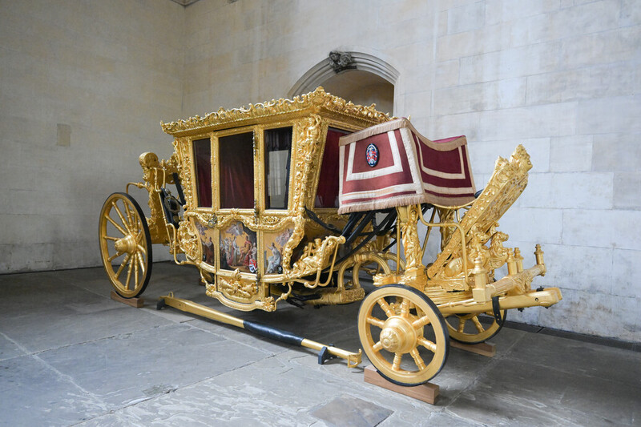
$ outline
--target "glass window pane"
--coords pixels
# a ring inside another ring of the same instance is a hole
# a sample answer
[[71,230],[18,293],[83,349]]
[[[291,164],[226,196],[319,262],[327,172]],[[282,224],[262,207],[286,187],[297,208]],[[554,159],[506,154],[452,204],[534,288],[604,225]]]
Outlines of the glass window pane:
[[253,209],[254,205],[254,185],[253,144],[253,132],[227,136],[219,138],[220,191],[220,208],[226,208]]
[[211,147],[210,138],[193,140],[194,159],[196,178],[197,200],[197,205],[201,207],[212,207],[211,167]]
[[315,204],[315,208],[338,208],[339,178],[339,138],[350,133],[348,132],[333,128],[329,128],[327,134],[326,142],[322,162]]
[[292,134],[292,127],[265,130],[264,136],[265,142],[265,158],[266,190],[265,203],[266,209],[287,209],[288,205],[289,175],[290,170]]

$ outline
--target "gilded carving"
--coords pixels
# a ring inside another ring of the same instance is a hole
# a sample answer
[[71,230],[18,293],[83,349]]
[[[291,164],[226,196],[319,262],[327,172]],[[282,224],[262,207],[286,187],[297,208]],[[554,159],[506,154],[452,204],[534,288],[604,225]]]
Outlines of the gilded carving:
[[[174,182],[170,174],[176,171],[174,155],[167,161],[159,162],[156,153],[146,152],[139,155],[139,162],[143,171],[143,182],[134,184],[139,188],[144,188],[149,194],[148,201],[148,205],[150,209],[150,217],[146,218],[151,238],[153,243],[169,243],[170,237],[165,224],[164,215],[160,198],[157,194],[166,182]],[[171,177],[170,181],[166,180],[168,175]]]
[[406,211],[405,215],[401,214],[399,216],[401,220],[401,228],[402,240],[405,253],[405,257],[406,269],[418,268],[422,268],[422,252],[421,243],[419,238],[417,229],[418,215],[418,211],[419,207],[416,205],[411,205],[411,206],[400,208]]
[[179,227],[177,231],[177,236],[181,250],[184,252],[188,260],[192,262],[200,263],[200,242],[197,231],[193,227],[190,221],[184,218],[180,223]]
[[314,154],[321,142],[321,127],[322,121],[320,116],[313,114],[311,116],[300,121],[295,128],[298,134],[297,139],[298,143],[294,149],[293,157],[295,160],[294,167],[293,192],[292,205],[290,209],[296,216],[294,219],[294,229],[289,241],[283,249],[283,261],[282,266],[286,277],[292,277],[296,274],[291,270],[291,260],[294,250],[301,241],[304,235],[306,221],[303,217],[305,204],[306,203],[305,196],[310,197],[310,192],[305,190],[309,188],[310,170]]
[[[330,266],[330,258],[335,256],[339,245],[345,241],[344,237],[340,236],[329,236],[322,240],[317,238],[306,246],[300,259],[294,263],[293,268],[284,272],[287,279],[293,279],[302,277],[319,272],[324,268]],[[318,280],[314,283],[306,283],[306,287],[315,287],[319,285]]]
[[219,286],[221,291],[228,296],[240,299],[250,299],[254,297],[258,292],[256,283],[248,282],[243,282],[236,278],[231,278],[229,279],[220,277],[219,280]]
[[265,103],[249,104],[248,107],[226,110],[222,108],[215,112],[210,113],[201,118],[198,114],[190,119],[167,123],[161,123],[162,130],[169,134],[173,135],[183,131],[192,130],[210,127],[223,123],[227,125],[238,122],[269,116],[279,115],[311,109],[318,110],[322,109],[343,115],[350,116],[354,119],[366,120],[372,122],[382,122],[390,119],[389,115],[378,111],[372,106],[359,106],[325,92],[323,88],[319,87],[313,92],[295,97],[291,100],[285,99],[273,100]]
[[[474,225],[479,232],[487,233],[521,194],[527,185],[528,170],[532,167],[529,156],[523,147],[519,145],[509,160],[499,157],[496,164],[494,173],[479,198],[475,200],[460,222],[460,226],[466,233],[466,245],[474,235],[470,231]],[[451,234],[447,243],[433,264],[428,270],[428,277],[434,277],[437,273],[449,260],[453,256],[453,252],[459,248],[461,243],[460,234],[456,232]]]
[[499,227],[497,222],[491,230],[492,235],[489,250],[489,257],[487,269],[491,271],[491,277],[493,277],[493,271],[501,267],[507,262],[508,254],[510,252],[509,248],[504,248],[503,243],[507,241],[509,236],[505,232],[496,231],[496,227]]
[[195,207],[195,201],[192,192],[192,177],[193,167],[189,139],[187,138],[176,138],[173,144],[175,152],[177,168],[183,191],[186,201],[185,212],[192,211]]
[[223,214],[213,215],[216,217],[216,221],[210,226],[220,229],[226,228],[234,222],[239,221],[241,222],[254,231],[279,231],[285,228],[289,220],[291,219],[288,217],[263,215],[262,216],[258,216],[253,213],[244,213],[236,209],[231,209]]

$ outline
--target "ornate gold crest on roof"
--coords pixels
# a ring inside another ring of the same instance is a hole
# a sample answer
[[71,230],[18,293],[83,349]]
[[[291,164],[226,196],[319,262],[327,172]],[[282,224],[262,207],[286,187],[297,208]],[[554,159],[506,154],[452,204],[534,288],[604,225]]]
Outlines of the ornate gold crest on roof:
[[377,111],[374,104],[367,106],[357,105],[325,91],[322,87],[318,87],[315,91],[288,99],[283,98],[255,104],[250,104],[246,107],[227,109],[221,108],[216,112],[209,113],[203,117],[197,115],[184,120],[167,123],[161,122],[161,126],[164,132],[171,135],[175,135],[182,132],[211,127],[213,128],[224,125],[257,119],[262,117],[282,115],[310,110],[316,112],[323,110],[375,123],[385,122],[391,118],[388,114]]

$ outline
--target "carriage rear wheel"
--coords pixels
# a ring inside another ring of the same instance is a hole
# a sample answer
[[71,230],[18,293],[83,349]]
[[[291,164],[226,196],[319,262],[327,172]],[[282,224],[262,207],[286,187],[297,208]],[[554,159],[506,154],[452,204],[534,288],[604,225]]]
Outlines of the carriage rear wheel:
[[101,210],[99,224],[99,234],[101,255],[104,267],[116,292],[124,298],[134,298],[143,293],[151,276],[152,264],[152,253],[151,238],[146,219],[138,203],[129,194],[117,192],[108,197]]
[[423,384],[435,376],[445,364],[449,350],[449,337],[444,319],[435,305],[430,299],[418,290],[403,285],[388,285],[375,290],[364,299],[360,308],[358,320],[358,329],[361,343],[368,358],[382,376],[394,383],[405,386],[413,386]]
[[480,313],[458,314],[447,316],[446,321],[450,337],[456,341],[468,344],[475,344],[483,342],[496,335],[501,329],[504,323],[507,310],[501,310],[501,317],[502,321],[500,323],[496,320],[491,312],[486,313],[492,320],[491,324],[484,324],[479,320]]

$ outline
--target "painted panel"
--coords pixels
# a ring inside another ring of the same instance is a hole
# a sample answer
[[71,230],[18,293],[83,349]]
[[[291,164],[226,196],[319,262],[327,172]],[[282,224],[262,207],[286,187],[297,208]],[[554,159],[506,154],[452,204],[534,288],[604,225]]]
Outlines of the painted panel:
[[220,268],[230,270],[238,270],[242,272],[255,273],[257,269],[257,242],[256,233],[248,228],[241,221],[234,221],[228,227],[220,231],[219,245],[220,247]]
[[263,247],[265,263],[265,274],[282,274],[282,256],[283,248],[293,233],[293,228],[289,228],[276,233],[264,233],[263,236],[264,245]]
[[197,228],[201,245],[202,261],[212,266],[215,266],[215,247],[214,243],[215,235],[215,230],[203,224],[197,220],[195,222],[196,230]]

